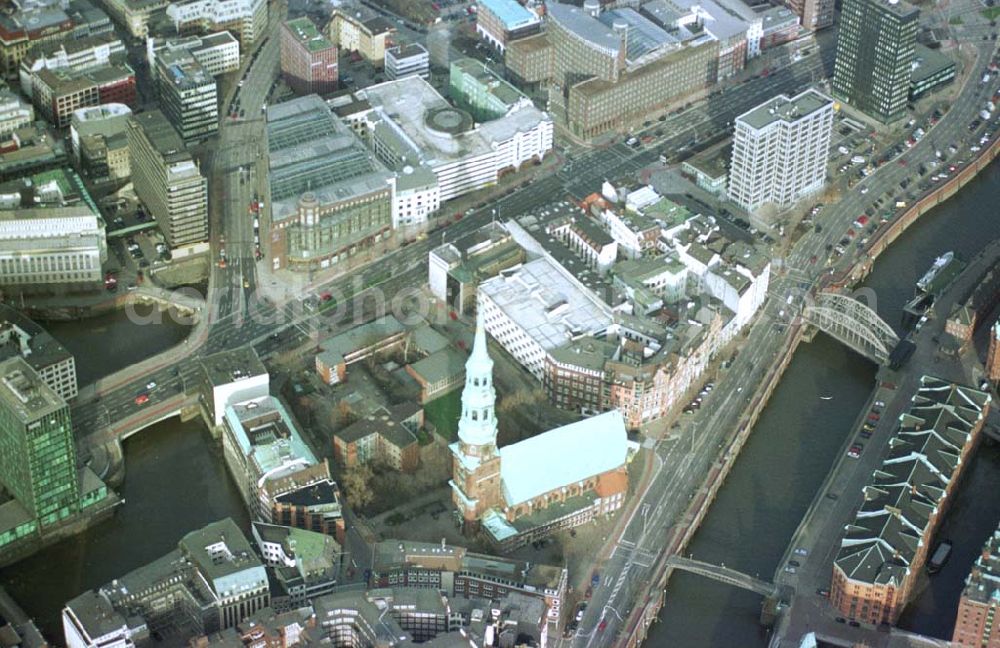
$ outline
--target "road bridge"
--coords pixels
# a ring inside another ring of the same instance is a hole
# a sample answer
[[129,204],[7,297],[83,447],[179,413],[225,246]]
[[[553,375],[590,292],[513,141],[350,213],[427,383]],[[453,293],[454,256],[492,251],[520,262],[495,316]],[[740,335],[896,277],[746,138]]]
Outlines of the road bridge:
[[899,342],[899,338],[891,326],[879,317],[875,311],[865,304],[847,295],[834,292],[822,292],[817,295],[815,302],[807,306],[802,313],[803,319],[860,354],[879,364],[886,364],[892,351]]

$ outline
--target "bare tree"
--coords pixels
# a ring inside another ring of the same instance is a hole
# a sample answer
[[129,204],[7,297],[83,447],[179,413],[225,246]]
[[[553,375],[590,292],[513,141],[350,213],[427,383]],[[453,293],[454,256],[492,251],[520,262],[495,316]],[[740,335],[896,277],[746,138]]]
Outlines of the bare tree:
[[341,476],[341,485],[344,490],[347,503],[356,511],[364,508],[372,503],[374,499],[374,494],[371,487],[374,473],[371,467],[365,464],[358,464],[347,469]]

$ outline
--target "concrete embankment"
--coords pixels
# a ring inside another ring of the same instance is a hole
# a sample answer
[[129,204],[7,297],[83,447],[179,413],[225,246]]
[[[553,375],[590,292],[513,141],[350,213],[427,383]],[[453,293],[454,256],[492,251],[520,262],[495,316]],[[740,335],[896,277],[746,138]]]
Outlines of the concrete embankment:
[[[637,646],[645,639],[649,625],[655,620],[664,601],[665,588],[672,570],[667,563],[667,556],[683,551],[695,533],[729,472],[760,413],[778,384],[798,345],[806,337],[806,330],[791,330],[785,350],[769,372],[768,377],[758,389],[740,425],[699,488],[660,557],[648,590],[640,596],[615,644],[630,647]],[[866,255],[849,270],[822,283],[824,288],[846,288],[863,280],[872,270],[876,259],[921,216],[950,198],[983,170],[987,168],[1000,153],[1000,139],[993,142],[973,161],[946,182],[899,214],[894,220],[875,235],[865,251]]]

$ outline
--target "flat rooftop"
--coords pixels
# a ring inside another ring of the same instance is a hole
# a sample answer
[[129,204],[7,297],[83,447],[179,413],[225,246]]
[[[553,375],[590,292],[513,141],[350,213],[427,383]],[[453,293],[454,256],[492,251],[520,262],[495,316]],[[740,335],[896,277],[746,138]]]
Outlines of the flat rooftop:
[[179,134],[167,118],[160,110],[156,109],[132,115],[132,120],[140,127],[155,150],[169,163],[191,160],[191,156]]
[[303,16],[302,17],[287,21],[284,25],[288,30],[308,51],[313,52],[324,51],[335,46],[319,32],[310,18]]
[[18,356],[0,362],[0,402],[23,423],[30,423],[46,415],[67,407],[64,400],[55,393],[39,376],[24,359]]
[[496,97],[503,103],[508,106],[513,104],[525,96],[512,85],[495,74],[482,62],[476,59],[468,58],[461,58],[451,63],[452,67],[473,78],[485,88],[485,92]]
[[42,327],[15,309],[5,304],[0,304],[0,340],[8,330],[19,330],[16,341],[12,335],[5,344],[0,345],[0,361],[16,355],[22,357],[38,372],[44,367],[73,358],[72,354]]
[[937,50],[932,49],[917,42],[915,46],[910,79],[911,84],[918,84],[949,69],[954,69],[956,65],[954,60]]
[[524,6],[515,0],[478,0],[479,4],[486,8],[489,12],[495,15],[503,22],[504,26],[507,30],[513,30],[525,27],[540,22],[540,18],[534,13],[525,8]]
[[596,334],[607,329],[613,321],[611,309],[590,292],[583,289],[552,261],[543,256],[481,283],[478,291],[490,300],[544,349],[558,348],[568,343],[575,337]]
[[740,115],[737,120],[745,123],[757,130],[763,129],[777,122],[786,122],[791,123],[833,104],[833,100],[813,89],[809,89],[791,98],[782,94]]

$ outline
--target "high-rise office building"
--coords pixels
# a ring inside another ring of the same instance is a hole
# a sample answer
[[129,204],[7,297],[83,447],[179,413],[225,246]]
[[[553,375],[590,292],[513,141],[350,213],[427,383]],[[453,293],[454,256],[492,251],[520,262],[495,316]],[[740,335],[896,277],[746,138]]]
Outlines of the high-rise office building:
[[729,176],[729,197],[747,211],[753,211],[766,204],[787,207],[806,195],[822,188],[825,182],[827,161],[833,122],[833,100],[811,89],[791,98],[781,95],[754,108],[736,118],[732,158]]
[[38,522],[41,527],[49,526],[74,514],[79,510],[80,498],[75,452],[69,408],[65,401],[45,383],[24,359],[18,356],[0,363],[0,483]]
[[902,0],[844,0],[840,18],[832,91],[848,104],[883,122],[891,122],[903,115],[907,104],[919,10]]
[[127,132],[133,183],[137,194],[156,219],[170,246],[174,248],[205,241],[208,235],[207,218],[207,183],[199,168],[185,148],[184,142],[162,112],[155,110],[132,116],[129,122]]
[[207,72],[190,51],[180,49],[163,51],[157,57],[156,72],[162,110],[186,143],[201,141],[210,136],[218,130],[218,108],[217,85],[214,77]]
[[337,89],[338,77],[338,48],[319,32],[310,18],[304,16],[282,24],[280,46],[280,59],[282,75],[291,89],[300,94],[327,94]]

